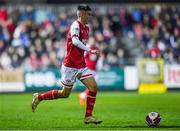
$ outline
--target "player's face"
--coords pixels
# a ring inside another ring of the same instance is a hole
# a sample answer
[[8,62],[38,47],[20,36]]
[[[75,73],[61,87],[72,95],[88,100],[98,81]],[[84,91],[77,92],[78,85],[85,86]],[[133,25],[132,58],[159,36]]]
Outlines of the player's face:
[[92,15],[90,11],[84,11],[82,16],[84,16],[82,18],[85,24],[87,24],[91,16]]

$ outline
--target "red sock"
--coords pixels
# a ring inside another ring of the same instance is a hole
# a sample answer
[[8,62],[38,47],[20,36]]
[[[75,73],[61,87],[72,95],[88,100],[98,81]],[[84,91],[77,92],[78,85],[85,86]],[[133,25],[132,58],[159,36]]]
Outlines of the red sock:
[[86,112],[85,117],[92,116],[92,113],[94,106],[96,98],[96,95],[97,91],[93,92],[92,91],[88,91],[87,96],[86,108]]
[[48,100],[57,99],[58,97],[58,90],[53,90],[46,92],[39,95],[38,98],[40,101],[44,100]]

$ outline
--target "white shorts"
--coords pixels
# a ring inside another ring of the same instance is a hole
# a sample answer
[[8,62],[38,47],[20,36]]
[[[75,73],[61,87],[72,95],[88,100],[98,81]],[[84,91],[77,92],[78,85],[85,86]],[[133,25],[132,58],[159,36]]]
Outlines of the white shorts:
[[94,77],[97,82],[98,80],[98,78],[97,71],[89,69],[92,73],[92,74]]
[[88,67],[78,69],[76,68],[67,67],[63,65],[62,64],[61,71],[61,81],[62,85],[67,86],[73,86],[73,85],[76,80],[77,77],[80,81],[81,80],[89,77],[93,77],[93,72],[87,68]]

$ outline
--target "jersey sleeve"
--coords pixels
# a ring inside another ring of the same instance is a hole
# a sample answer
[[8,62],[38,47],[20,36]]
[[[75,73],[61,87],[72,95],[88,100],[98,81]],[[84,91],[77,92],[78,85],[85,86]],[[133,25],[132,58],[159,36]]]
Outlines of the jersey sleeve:
[[74,21],[70,28],[70,30],[71,38],[75,36],[75,37],[79,37],[80,32],[80,28],[78,22],[75,21],[75,23]]

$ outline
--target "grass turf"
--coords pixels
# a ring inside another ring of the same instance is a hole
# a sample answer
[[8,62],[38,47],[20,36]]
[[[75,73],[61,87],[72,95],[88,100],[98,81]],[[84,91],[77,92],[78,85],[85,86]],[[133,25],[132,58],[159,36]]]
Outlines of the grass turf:
[[[171,92],[170,93],[149,95],[134,93],[136,92],[99,92],[97,97],[97,101],[94,113],[97,117],[102,119],[103,123],[99,125],[86,125],[83,123],[85,107],[79,105],[78,93],[72,93],[68,99],[62,99],[51,101],[43,101],[38,107],[35,113],[31,112],[30,104],[31,102],[32,94],[0,94],[0,130],[116,130],[121,130],[119,129],[128,130],[180,130],[180,92],[175,93]],[[152,111],[156,111],[160,113],[162,117],[161,125],[155,128],[151,128],[147,126],[144,120],[148,112]]]

